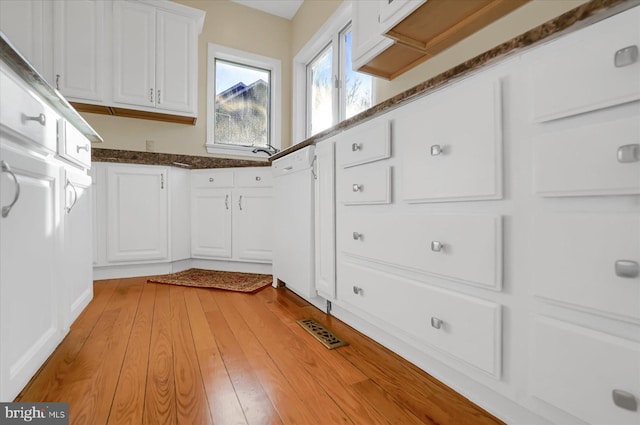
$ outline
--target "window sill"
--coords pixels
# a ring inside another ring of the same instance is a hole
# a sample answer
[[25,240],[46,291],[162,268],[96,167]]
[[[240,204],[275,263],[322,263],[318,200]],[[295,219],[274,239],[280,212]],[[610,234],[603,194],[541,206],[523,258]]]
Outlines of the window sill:
[[205,146],[208,153],[210,154],[229,155],[229,156],[242,157],[247,159],[256,160],[262,159],[266,160],[270,157],[264,152],[260,152],[254,153],[251,151],[255,148],[244,146],[223,145],[217,144],[206,144]]

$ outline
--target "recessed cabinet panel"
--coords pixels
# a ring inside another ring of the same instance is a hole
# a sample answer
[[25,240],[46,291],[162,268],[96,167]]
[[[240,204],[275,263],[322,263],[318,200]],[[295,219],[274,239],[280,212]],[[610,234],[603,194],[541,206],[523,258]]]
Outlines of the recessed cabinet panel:
[[341,215],[342,221],[337,238],[341,249],[346,253],[378,262],[425,273],[438,277],[495,290],[500,290],[502,282],[502,244],[501,217],[490,215],[376,214],[372,213],[350,213]]
[[391,124],[389,120],[383,119],[379,119],[372,122],[358,126],[344,134],[337,145],[337,160],[339,165],[343,167],[349,167],[379,160],[389,158],[391,153]]
[[551,299],[591,309],[606,314],[640,320],[640,216],[636,214],[588,214],[549,214],[536,217],[534,225],[532,254],[533,258],[532,269],[535,294]]
[[500,83],[492,79],[473,79],[433,94],[423,101],[408,106],[406,113],[399,116],[395,123],[394,140],[402,160],[401,175],[401,197],[408,202],[434,202],[485,199],[500,199],[502,195],[502,136]]
[[356,205],[389,204],[391,201],[391,167],[385,164],[373,164],[341,170],[337,182],[338,187],[337,191],[343,204],[346,205]]
[[422,343],[465,362],[498,379],[501,373],[501,310],[500,305],[429,286],[343,260],[339,266],[338,299],[349,304],[394,327],[397,335],[408,339],[415,345],[415,338]]
[[619,195],[634,194],[640,193],[640,106],[636,115],[629,118],[573,128],[569,130],[543,134],[534,140],[534,189],[537,194],[550,197],[557,196]]
[[270,219],[273,215],[273,195],[271,191],[256,189],[235,190],[236,197],[237,197],[234,214],[235,225],[234,232],[238,259],[244,260],[268,262],[272,261],[274,229],[270,224]]
[[531,90],[533,101],[533,116],[535,121],[541,122],[573,115],[640,99],[640,58],[637,51],[640,46],[640,32],[638,28],[640,20],[640,7],[609,18],[593,26],[569,35],[526,56],[529,60],[532,81]]
[[640,343],[612,336],[586,328],[544,317],[537,317],[533,325],[534,337],[533,349],[530,358],[532,362],[530,377],[532,394],[541,399],[588,423],[599,424],[638,425],[639,412],[628,410],[616,405],[614,401],[614,391],[619,394],[620,402],[629,397],[636,400],[640,397]]

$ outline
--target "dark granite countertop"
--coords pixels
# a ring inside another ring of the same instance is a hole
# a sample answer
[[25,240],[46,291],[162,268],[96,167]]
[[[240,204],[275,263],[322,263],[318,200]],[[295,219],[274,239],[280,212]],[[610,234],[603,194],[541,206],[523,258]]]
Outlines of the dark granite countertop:
[[82,133],[90,142],[95,143],[104,142],[101,137],[79,114],[60,93],[51,86],[33,67],[15,48],[8,40],[2,32],[0,32],[0,58],[5,65],[12,70],[32,89],[38,94],[59,114],[68,121]]
[[251,167],[270,166],[270,163],[266,161],[259,161],[232,159],[161,153],[121,150],[92,148],[92,162],[106,162],[172,166],[190,169],[223,168],[244,167]]
[[592,24],[620,12],[631,8],[640,4],[640,0],[592,0],[518,36],[487,51],[438,75],[364,111],[359,114],[284,150],[268,158],[272,161],[341,132],[348,128],[389,111],[405,103],[426,95],[445,85],[478,71],[484,67],[516,54],[541,43]]

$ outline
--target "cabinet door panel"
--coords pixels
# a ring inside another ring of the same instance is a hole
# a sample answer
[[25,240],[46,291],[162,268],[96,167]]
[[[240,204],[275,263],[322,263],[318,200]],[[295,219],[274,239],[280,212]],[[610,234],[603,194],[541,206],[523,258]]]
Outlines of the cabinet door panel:
[[151,107],[155,107],[155,66],[156,62],[155,47],[155,19],[156,11],[154,7],[131,2],[116,1],[113,5],[113,27],[114,41],[113,74],[113,98],[115,102]]
[[261,189],[257,190],[239,190],[235,191],[237,199],[234,214],[234,238],[236,242],[236,251],[235,255],[238,259],[243,260],[266,262],[271,262],[273,255],[273,234],[274,230],[272,225],[273,207],[273,195],[270,190]]
[[167,219],[168,201],[166,175],[166,169],[158,167],[146,167],[134,166],[128,167],[112,166],[107,169],[107,206],[108,210],[107,231],[107,258],[109,262],[130,261],[159,260],[166,259],[168,254],[168,223]]
[[99,101],[103,100],[103,56],[105,51],[104,42],[104,2],[94,0],[54,1],[54,82],[57,88],[67,97]]
[[[0,401],[12,400],[51,353],[62,337],[59,303],[64,292],[55,274],[58,270],[56,260],[58,233],[58,197],[59,169],[33,157],[2,150],[0,155],[15,175],[20,186],[20,195],[7,217],[0,218],[0,315],[0,360],[1,370]],[[3,207],[9,205],[14,198],[16,184],[8,172],[2,172],[1,177],[0,202]]]
[[191,211],[191,256],[198,258],[231,258],[232,254],[231,233],[232,222],[231,217],[231,206],[233,201],[231,191],[214,189],[193,189]]

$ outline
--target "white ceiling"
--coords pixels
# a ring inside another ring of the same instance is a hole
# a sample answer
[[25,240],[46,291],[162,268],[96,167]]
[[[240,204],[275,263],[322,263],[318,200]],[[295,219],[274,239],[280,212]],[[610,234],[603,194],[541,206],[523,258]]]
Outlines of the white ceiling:
[[304,0],[230,0],[236,3],[256,9],[260,10],[267,13],[291,20],[295,15]]

